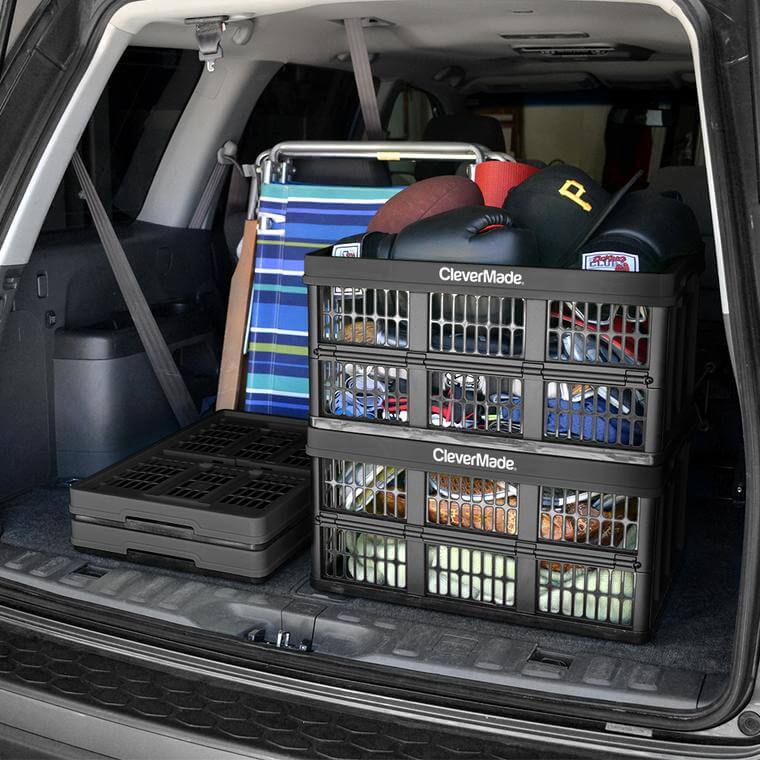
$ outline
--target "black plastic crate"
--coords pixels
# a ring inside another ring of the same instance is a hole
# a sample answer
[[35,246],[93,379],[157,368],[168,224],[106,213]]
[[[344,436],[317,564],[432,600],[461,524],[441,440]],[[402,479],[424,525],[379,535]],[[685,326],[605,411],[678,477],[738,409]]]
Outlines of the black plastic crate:
[[378,423],[398,428],[452,429],[464,433],[660,455],[687,422],[692,398],[699,257],[680,260],[667,273],[609,273],[566,270],[449,265],[432,262],[334,258],[328,249],[306,256],[305,279],[310,288],[311,417]]
[[[313,578],[317,588],[476,615],[496,616],[506,620],[637,642],[646,638],[676,562],[680,547],[672,513],[685,489],[686,446],[667,467],[586,461],[520,452],[445,445],[430,442],[311,429],[308,452],[314,456],[316,539]],[[463,552],[476,563],[462,579],[448,562]],[[587,580],[593,587],[579,588]]]
[[308,462],[304,450],[306,429],[303,423],[242,413],[220,412],[176,433],[145,450],[72,486],[70,496],[72,543],[78,547],[150,561],[174,560],[204,570],[261,581],[307,542],[310,532],[309,508],[311,501]]

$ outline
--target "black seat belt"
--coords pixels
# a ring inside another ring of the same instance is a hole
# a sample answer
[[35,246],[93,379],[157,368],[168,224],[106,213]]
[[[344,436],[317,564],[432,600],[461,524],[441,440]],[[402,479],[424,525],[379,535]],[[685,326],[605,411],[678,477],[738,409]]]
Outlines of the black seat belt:
[[117,283],[144,347],[150,364],[179,424],[183,427],[197,420],[199,415],[189,392],[148,304],[90,177],[78,152],[74,152],[72,163],[101,242]]

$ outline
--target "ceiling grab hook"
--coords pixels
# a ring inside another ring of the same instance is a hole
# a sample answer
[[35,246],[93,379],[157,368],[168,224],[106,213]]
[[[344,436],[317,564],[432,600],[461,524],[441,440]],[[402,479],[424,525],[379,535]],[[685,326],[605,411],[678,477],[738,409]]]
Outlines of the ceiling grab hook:
[[195,26],[195,33],[199,51],[199,60],[206,63],[206,67],[209,72],[214,72],[216,61],[223,57],[223,51],[221,43],[230,16],[224,15],[198,18],[189,18],[185,20],[186,24]]

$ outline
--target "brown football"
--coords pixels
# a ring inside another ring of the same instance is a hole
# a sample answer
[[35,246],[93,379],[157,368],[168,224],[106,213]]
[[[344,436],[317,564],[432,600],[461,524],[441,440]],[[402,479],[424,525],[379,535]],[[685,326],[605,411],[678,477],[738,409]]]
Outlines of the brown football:
[[421,219],[465,206],[476,206],[484,204],[482,193],[478,186],[468,178],[457,175],[433,177],[415,183],[407,187],[388,200],[377,212],[368,226],[368,232],[375,231],[389,233],[397,233],[410,224]]

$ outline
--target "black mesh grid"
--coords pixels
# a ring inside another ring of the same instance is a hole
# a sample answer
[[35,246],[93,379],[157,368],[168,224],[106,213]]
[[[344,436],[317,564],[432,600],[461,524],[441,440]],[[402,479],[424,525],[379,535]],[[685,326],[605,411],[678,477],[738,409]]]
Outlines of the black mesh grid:
[[516,576],[516,558],[507,554],[440,544],[426,544],[427,594],[432,595],[496,606],[511,607],[515,606]]
[[305,450],[301,449],[297,449],[284,457],[281,463],[283,465],[295,467],[308,470],[311,466],[311,457],[306,454]]
[[430,427],[453,428],[467,432],[497,434],[518,438],[522,433],[521,411],[523,384],[521,379],[504,375],[466,374],[459,372],[433,371],[428,373],[430,405],[429,422]]
[[330,343],[359,345],[379,347],[408,347],[408,337],[409,293],[404,291],[386,289],[323,287],[319,288],[321,339]]
[[542,486],[541,491],[541,500],[539,522],[539,537],[543,540],[564,543],[571,543],[633,551],[638,548],[639,498],[619,494]]
[[231,454],[237,459],[269,462],[276,458],[278,454],[298,441],[304,439],[303,431],[274,430],[264,429],[252,440],[247,441]]
[[430,473],[426,475],[427,483],[427,503],[426,522],[431,524],[478,532],[497,533],[512,536],[518,535],[518,486],[503,480],[495,480],[440,473]]
[[201,428],[198,432],[176,442],[173,446],[175,450],[209,455],[218,453],[248,435],[251,431],[250,427],[229,422],[217,422]]
[[141,462],[114,476],[103,483],[105,487],[143,492],[149,491],[159,486],[193,466],[191,462],[156,457],[144,462]]
[[406,482],[404,470],[390,466],[339,459],[328,459],[321,459],[321,506],[325,509],[340,511],[359,512],[401,520],[406,519]]
[[584,383],[573,384],[569,383],[549,382],[545,384],[545,407],[544,438],[551,440],[558,440],[611,447],[639,449],[644,447],[647,406],[647,390],[625,386],[595,385]]
[[337,528],[322,528],[322,572],[324,578],[351,582],[368,585],[402,589],[406,588],[406,541],[400,538]]
[[548,309],[547,360],[607,365],[619,364],[645,368],[649,362],[649,311],[646,307],[575,301],[549,301]]
[[538,560],[538,610],[543,613],[628,627],[633,626],[636,573],[632,570],[597,567],[591,565],[543,560]]
[[322,411],[326,415],[373,421],[392,424],[406,424],[408,420],[408,370],[404,367],[333,360],[323,360],[321,366]]
[[230,505],[252,510],[262,510],[304,483],[296,478],[271,472],[267,472],[222,497],[218,503]]
[[525,304],[524,299],[485,295],[481,296],[445,293],[430,293],[429,349],[435,351],[467,355],[518,357],[523,355],[525,315]]
[[207,470],[195,473],[188,479],[173,486],[165,495],[171,497],[191,500],[202,501],[212,493],[227,484],[240,475],[240,471],[221,467],[213,467]]

